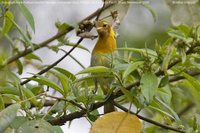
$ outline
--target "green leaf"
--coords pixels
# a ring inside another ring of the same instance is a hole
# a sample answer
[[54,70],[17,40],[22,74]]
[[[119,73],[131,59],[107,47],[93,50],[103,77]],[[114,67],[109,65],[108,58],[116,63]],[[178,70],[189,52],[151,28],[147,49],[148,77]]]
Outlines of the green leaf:
[[97,74],[99,75],[94,74],[96,75],[91,75],[80,78],[75,81],[75,82],[86,81],[92,80],[93,82],[94,78],[110,77],[113,78],[114,76],[109,73],[103,73],[101,74]]
[[62,94],[63,94],[63,90],[55,83],[47,78],[39,75],[34,75],[38,77],[36,78],[26,78],[37,82],[40,84],[45,85],[46,85],[59,92]]
[[5,107],[3,98],[1,94],[0,95],[0,111],[4,109]]
[[57,71],[50,71],[51,73],[57,77],[62,85],[65,96],[66,96],[69,91],[69,82],[68,84],[69,80],[64,74],[56,72]]
[[142,93],[146,99],[147,103],[150,103],[152,101],[158,87],[158,79],[156,75],[150,72],[147,72],[143,74],[141,80],[141,89]]
[[72,81],[76,80],[76,77],[73,75],[75,74],[73,74],[67,70],[64,69],[59,67],[55,67],[54,69],[63,74],[68,78],[72,80]]
[[53,126],[54,133],[64,133],[61,127],[59,126]]
[[158,95],[162,101],[163,100],[166,104],[167,102],[167,105],[170,105],[171,103],[172,94],[170,88],[168,84],[167,86],[160,88],[159,87],[158,94]]
[[135,98],[134,97],[129,90],[128,90],[123,87],[120,88],[121,90],[130,102],[133,102],[136,106],[138,109],[140,104],[139,101]]
[[182,73],[182,75],[186,78],[188,82],[183,82],[183,85],[186,86],[187,86],[188,90],[189,88],[191,92],[194,97],[198,102],[197,102],[199,105],[200,101],[200,96],[199,98],[200,94],[200,81],[193,77],[185,73]]
[[169,117],[173,119],[175,119],[172,115],[167,112],[166,112],[163,110],[157,107],[151,106],[152,105],[148,106],[148,107],[153,109]]
[[[67,30],[71,27],[69,24],[60,22],[61,21],[57,21],[55,24],[56,28],[57,26],[58,32],[58,33],[63,32]],[[64,41],[65,36],[63,36],[57,39],[59,42],[64,42],[65,40]]]
[[57,102],[53,107],[52,105],[51,113],[62,113],[64,111],[65,105],[66,102],[64,101],[59,101],[61,102]]
[[18,70],[18,73],[20,76],[23,72],[23,65],[21,61],[20,60],[16,60],[16,62]]
[[28,46],[31,46],[32,49],[34,49],[34,47],[30,39],[29,38],[19,26],[15,21],[11,20],[13,24],[19,32],[23,37],[25,41]]
[[183,65],[186,61],[187,57],[186,52],[184,48],[179,48],[181,59]]
[[29,54],[24,57],[27,59],[32,59],[37,60],[41,62],[42,62],[42,59],[38,56],[32,53]]
[[152,49],[144,48],[146,49],[132,48],[128,48],[124,47],[126,48],[118,48],[118,50],[127,51],[138,53],[145,55],[147,54],[153,56],[153,57],[157,57],[157,55],[156,51],[150,50]]
[[36,106],[38,105],[38,102],[35,96],[29,89],[25,88],[22,87],[24,93],[28,100],[29,98],[31,102]]
[[11,128],[13,129],[17,129],[24,123],[28,121],[29,120],[25,117],[21,116],[17,116],[12,122],[10,125]]
[[182,24],[176,27],[179,29],[180,32],[181,30],[182,34],[183,32],[185,36],[188,37],[189,37],[191,30],[191,29],[188,25],[184,24]]
[[166,74],[166,76],[162,77],[160,82],[159,87],[163,87],[166,86],[169,82],[169,78]]
[[169,64],[172,58],[173,54],[175,48],[174,45],[170,45],[167,50],[162,63],[161,70],[166,71],[167,71]]
[[169,29],[167,33],[168,35],[174,38],[176,38],[184,40],[186,39],[186,35],[185,37],[184,33],[181,32],[181,31],[173,29]]
[[94,67],[89,67],[79,72],[78,74],[82,74],[95,73],[99,73],[108,72],[110,69],[106,67],[102,66],[92,66]]
[[19,98],[19,96],[11,94],[2,94],[3,97],[6,97],[10,99],[10,100],[14,100],[14,101],[18,102],[22,99]]
[[13,104],[11,105],[0,112],[0,132],[2,133],[8,128],[11,123],[16,117],[17,112],[20,107],[20,105],[18,104]]
[[167,108],[176,120],[180,122],[181,121],[179,117],[175,111],[169,106],[161,100],[157,98],[156,97],[156,101],[157,101],[166,108]]
[[3,94],[8,94],[19,95],[19,89],[16,87],[7,86],[5,87],[0,87],[0,93]]
[[3,36],[9,32],[13,25],[13,22],[11,20],[15,21],[14,20],[14,17],[11,11],[8,10],[5,14],[5,16],[2,29],[2,35],[0,36]]
[[129,64],[127,68],[123,74],[123,78],[126,78],[129,74],[135,70],[141,65],[143,64],[143,61],[139,61]]
[[21,125],[17,131],[17,133],[55,133],[53,126],[47,122],[43,120],[31,120],[33,121],[28,121]]
[[35,32],[35,24],[34,19],[31,13],[28,8],[24,5],[22,1],[20,0],[21,3],[16,5],[20,6],[19,7],[22,13],[29,23],[29,24],[34,32]]

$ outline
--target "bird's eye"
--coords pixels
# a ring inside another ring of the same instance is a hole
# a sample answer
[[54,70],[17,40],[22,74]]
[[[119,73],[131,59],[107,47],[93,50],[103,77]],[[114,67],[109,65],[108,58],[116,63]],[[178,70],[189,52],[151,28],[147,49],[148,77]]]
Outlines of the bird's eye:
[[107,24],[103,24],[103,27],[107,27]]

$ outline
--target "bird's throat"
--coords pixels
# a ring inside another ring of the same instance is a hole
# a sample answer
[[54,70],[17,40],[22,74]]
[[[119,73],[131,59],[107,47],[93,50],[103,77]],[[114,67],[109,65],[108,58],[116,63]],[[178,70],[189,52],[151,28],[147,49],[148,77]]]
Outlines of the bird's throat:
[[104,37],[106,36],[99,36],[98,40],[93,50],[93,53],[106,54],[113,53],[116,49],[116,42],[115,37],[110,35],[111,36]]

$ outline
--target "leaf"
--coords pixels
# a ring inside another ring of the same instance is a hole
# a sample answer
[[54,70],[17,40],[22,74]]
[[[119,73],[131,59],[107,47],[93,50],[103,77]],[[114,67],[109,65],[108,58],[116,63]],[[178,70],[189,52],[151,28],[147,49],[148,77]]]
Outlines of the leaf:
[[181,32],[181,31],[173,29],[169,29],[167,32],[168,35],[174,38],[176,38],[184,40],[186,39],[186,35],[185,37],[184,33]]
[[[58,20],[55,24],[56,28],[57,26],[58,32],[58,33],[63,32],[67,30],[71,27],[70,25],[66,23],[62,23],[59,21]],[[65,36],[63,36],[57,39],[60,43],[61,42],[66,41],[64,40]]]
[[166,105],[170,105],[171,103],[172,93],[170,89],[169,85],[166,86],[161,88],[159,88],[158,93],[158,97],[159,95],[160,99],[166,103],[168,104]]
[[64,101],[60,101],[58,102],[53,106],[52,107],[51,112],[54,113],[62,113],[65,107],[65,103],[67,102]]
[[42,62],[42,59],[38,56],[32,53],[31,53],[27,55],[26,54],[25,58],[30,60],[31,59],[37,60],[41,62]]
[[72,81],[76,80],[76,77],[73,75],[75,74],[73,74],[67,70],[64,69],[59,67],[55,67],[54,69],[63,74],[68,78],[72,80]]
[[156,52],[152,50],[147,48],[143,49],[135,48],[118,48],[118,50],[127,51],[138,53],[145,55],[147,54],[153,56],[153,57],[157,57],[157,53]]
[[62,85],[64,93],[65,97],[66,96],[69,90],[69,85],[68,80],[69,80],[64,74],[56,72],[57,71],[50,71],[51,73],[57,77]]
[[158,87],[158,79],[155,74],[154,74],[150,72],[147,72],[143,74],[141,80],[141,85],[140,85],[142,93],[146,99],[147,103],[150,103],[152,101]]
[[5,107],[3,98],[1,94],[0,95],[0,111],[4,109]]
[[129,74],[135,70],[141,65],[143,64],[143,61],[139,61],[129,64],[128,65],[128,66],[124,73],[123,74],[123,78],[126,78]]
[[19,91],[17,87],[5,86],[7,87],[0,87],[0,93],[4,94],[8,94],[19,95]]
[[12,122],[10,125],[11,128],[13,129],[17,129],[24,123],[28,121],[28,118],[27,118],[23,116],[17,116]]
[[24,5],[22,1],[20,0],[21,3],[16,5],[20,6],[19,7],[22,13],[29,23],[29,24],[34,32],[35,34],[35,24],[34,19],[31,13],[28,8]]
[[15,21],[14,20],[14,17],[11,11],[7,10],[9,11],[6,11],[4,20],[2,30],[2,35],[0,36],[3,36],[9,32],[13,25],[12,21],[11,20]]
[[94,67],[89,67],[79,72],[78,74],[82,74],[93,73],[99,73],[108,72],[110,69],[106,67],[102,66],[92,66]]
[[139,108],[140,103],[139,102],[131,93],[131,92],[126,89],[122,87],[120,88],[123,93],[127,98],[129,101],[134,103],[137,108]]
[[170,112],[176,120],[180,122],[181,121],[179,117],[175,111],[169,106],[161,100],[157,98],[156,99],[157,101],[170,111]]
[[114,76],[108,73],[105,73],[101,74],[95,75],[97,74],[93,75],[91,75],[80,78],[75,81],[76,82],[85,81],[92,80],[93,82],[94,78],[110,77],[113,78]]
[[189,37],[191,30],[191,29],[188,25],[184,24],[180,24],[182,25],[177,26],[177,30],[178,28],[180,32],[181,31],[186,37]]
[[17,102],[21,101],[21,98],[20,100],[19,96],[11,94],[2,94],[3,97],[6,97],[10,99],[11,100],[13,100]]
[[20,76],[23,72],[23,65],[21,61],[20,60],[16,60],[16,62],[18,70],[18,73]]
[[0,131],[1,133],[5,131],[9,126],[14,119],[15,119],[17,112],[20,107],[20,105],[18,104],[13,104],[9,106],[0,112]]
[[62,94],[63,94],[63,90],[55,83],[54,82],[49,80],[48,78],[38,75],[37,76],[36,74],[37,78],[26,78],[37,82],[40,84],[45,85],[46,85],[59,92]]
[[170,45],[167,49],[167,51],[166,52],[162,63],[161,70],[166,71],[167,71],[169,64],[172,58],[173,53],[175,48],[174,45]]
[[165,111],[161,109],[150,105],[149,107],[148,105],[148,107],[153,109],[169,117],[173,119],[175,119],[172,115],[167,112],[165,112]]
[[53,126],[54,133],[64,133],[61,127],[59,126]]
[[35,96],[29,89],[25,88],[22,87],[24,93],[28,100],[29,98],[31,102],[36,106],[38,105],[38,102],[36,98],[35,97]]
[[179,48],[179,50],[181,58],[182,63],[183,65],[186,61],[187,57],[186,53],[185,48]]
[[30,45],[33,50],[34,48],[34,47],[30,39],[29,38],[19,26],[15,21],[11,20],[13,24],[19,32],[23,37],[25,41],[25,42],[29,47]]
[[33,121],[28,121],[21,125],[17,131],[17,133],[55,133],[53,126],[47,122],[43,120],[31,120]]
[[166,76],[162,77],[160,82],[159,87],[163,87],[166,86],[169,82],[169,78],[166,74]]
[[182,75],[186,78],[188,82],[185,82],[182,84],[188,87],[188,90],[189,88],[191,92],[194,97],[198,102],[197,102],[199,105],[200,101],[200,96],[199,98],[200,94],[200,84],[199,80],[198,80],[195,78],[185,73],[182,73]]
[[140,133],[142,130],[143,126],[140,121],[138,117],[135,115],[130,114],[125,112],[113,112],[104,115],[96,120],[92,126],[90,133]]

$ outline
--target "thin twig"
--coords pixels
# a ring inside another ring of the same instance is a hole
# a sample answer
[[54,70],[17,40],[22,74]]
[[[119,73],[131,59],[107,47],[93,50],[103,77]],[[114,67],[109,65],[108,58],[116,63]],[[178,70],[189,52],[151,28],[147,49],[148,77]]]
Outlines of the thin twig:
[[97,22],[100,16],[103,11],[106,4],[105,0],[103,0],[103,5],[101,9],[97,15],[96,19],[95,19]]
[[65,101],[70,103],[76,106],[82,110],[85,111],[87,111],[87,109],[86,109],[77,103],[71,100],[68,100],[64,98],[52,96],[50,95],[45,95],[48,97],[59,100]]
[[20,58],[25,56],[37,50],[46,46],[53,41],[61,37],[67,33],[73,30],[74,29],[73,27],[69,27],[66,31],[61,32],[48,39],[37,45],[33,45],[35,46],[33,48],[29,48],[24,51],[19,53],[19,54],[14,55],[14,56],[9,58],[5,64],[6,65],[11,63],[19,59]]
[[[41,75],[45,73],[55,66],[59,63],[73,51],[80,43],[83,39],[84,38],[80,38],[76,44],[77,45],[75,45],[63,56],[52,64],[44,69],[37,73],[36,75]],[[30,80],[31,82],[31,78],[36,78],[38,76],[33,75],[35,76],[33,76],[29,79],[26,80],[20,83],[20,85],[23,85],[29,82]]]
[[[33,48],[29,48],[22,52],[11,57],[6,61],[4,65],[10,64],[11,63],[19,59],[20,58],[25,56],[37,50],[46,46],[53,41],[61,37],[74,29],[74,27],[70,27],[65,31],[61,32],[46,40],[42,42],[37,45],[33,45],[35,46]],[[90,20],[94,18],[97,14],[98,15],[102,8],[100,8],[95,11],[95,12],[88,16],[84,19],[77,24],[79,24],[86,20]],[[109,4],[105,6],[104,9],[106,9],[112,6],[113,6],[113,4]]]
[[133,112],[127,109],[121,105],[115,102],[114,101],[114,105],[120,109],[126,112],[128,112],[135,115],[139,118],[145,121],[155,125],[163,128],[169,130],[175,131],[181,133],[186,133],[186,131],[180,130],[176,128],[166,125],[162,124],[158,122],[154,121],[153,120],[140,115]]
[[[74,120],[74,119],[83,117],[86,113],[85,111],[81,110],[82,111],[78,111],[65,115],[64,115],[60,117],[50,121],[49,122],[54,125],[62,125],[67,121],[69,121]],[[103,102],[99,102],[95,103],[92,104],[90,110],[89,110],[90,112],[101,107],[107,102],[109,101],[109,99]],[[132,88],[133,87],[138,85],[139,84],[139,80],[137,83],[136,81],[133,85],[125,87],[127,90]],[[117,98],[123,95],[123,93],[119,91],[118,93],[114,95],[114,98]],[[188,72],[188,74],[191,74],[197,75],[197,73],[196,74],[194,73]],[[176,81],[181,80],[184,78],[179,79],[181,78],[177,78]],[[173,82],[176,80],[171,80],[168,82]],[[200,73],[198,73],[199,76],[200,74]],[[192,76],[194,75],[190,75]],[[183,133],[185,133],[184,131]]]

